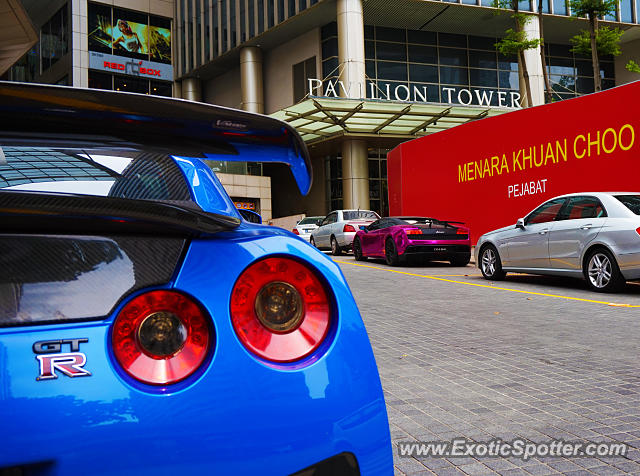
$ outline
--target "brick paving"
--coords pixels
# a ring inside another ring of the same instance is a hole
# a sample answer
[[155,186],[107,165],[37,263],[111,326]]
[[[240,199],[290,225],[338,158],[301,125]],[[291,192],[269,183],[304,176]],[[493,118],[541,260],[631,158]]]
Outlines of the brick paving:
[[[359,305],[377,359],[388,408],[396,474],[477,475],[546,475],[550,474],[593,475],[640,474],[640,309],[498,290],[435,280],[353,265],[352,256],[335,259],[349,264],[340,264]],[[398,457],[396,444],[400,441],[433,441],[464,437],[477,442],[500,438],[503,442],[518,437],[538,443],[556,439],[601,442],[620,441],[630,445],[627,457],[537,457],[526,461],[516,458],[480,457],[435,458],[431,457]],[[605,295],[590,292],[579,280],[524,276],[514,276],[493,286],[623,304],[640,305],[640,285],[628,285],[623,294]],[[478,269],[428,265],[393,269],[423,275],[461,275],[442,278],[491,286],[479,276]],[[378,261],[366,264],[391,270]]]

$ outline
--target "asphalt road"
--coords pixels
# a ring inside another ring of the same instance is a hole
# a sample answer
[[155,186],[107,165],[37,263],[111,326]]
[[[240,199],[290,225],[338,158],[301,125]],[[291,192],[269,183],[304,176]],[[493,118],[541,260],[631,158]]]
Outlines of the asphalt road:
[[[356,298],[375,353],[385,393],[395,456],[396,474],[485,474],[522,475],[566,474],[579,475],[640,474],[640,284],[628,284],[623,293],[603,294],[590,292],[580,280],[509,274],[504,282],[485,281],[476,267],[457,268],[441,263],[392,268],[379,261],[356,262],[351,255],[333,257],[343,271]],[[399,457],[397,442],[449,440],[462,437],[479,442],[495,439],[506,441],[519,437],[537,443],[558,439],[589,442],[621,441],[630,445],[626,457],[538,457],[526,461],[513,457]]]

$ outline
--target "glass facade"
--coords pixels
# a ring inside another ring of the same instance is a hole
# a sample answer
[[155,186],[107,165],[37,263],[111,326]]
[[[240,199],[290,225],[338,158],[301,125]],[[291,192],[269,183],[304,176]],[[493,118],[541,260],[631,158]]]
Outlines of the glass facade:
[[150,80],[133,76],[118,75],[92,70],[88,71],[88,84],[89,88],[111,90],[137,93],[168,97],[172,97],[172,82]]
[[65,4],[41,29],[40,45],[42,70],[43,72],[47,70],[69,51],[69,15],[67,6]]
[[[518,66],[517,57],[501,55],[495,49],[496,38],[370,26],[365,26],[365,61],[367,84],[367,97],[372,97],[371,88],[377,89],[375,97],[388,98],[389,92],[400,86],[408,87],[409,91],[419,90],[427,102],[459,104],[472,104],[499,105],[499,91],[507,101],[510,93],[519,93]],[[332,23],[322,27],[322,72],[325,85],[338,79],[338,48],[336,23]]]
[[262,163],[254,162],[232,162],[222,161],[206,160],[204,161],[214,172],[219,173],[242,175],[249,175],[262,176],[263,172]]
[[[376,212],[381,216],[388,216],[389,212],[389,208],[387,186],[387,161],[386,156],[390,149],[368,148],[369,187],[370,209]],[[326,206],[329,211],[343,208],[343,196],[342,192],[343,188],[342,177],[342,159],[340,155],[325,157],[326,183],[326,193],[327,201]]]
[[[552,86],[554,100],[566,99],[594,92],[593,69],[591,57],[571,53],[571,45],[546,44],[545,49],[547,68]],[[602,88],[607,89],[615,86],[615,77],[614,58],[610,56],[600,57],[600,75],[602,79]]]
[[[504,55],[496,51],[495,45],[497,38],[369,26],[365,26],[365,63],[368,86],[367,97],[371,98],[371,82],[375,85],[378,97],[386,98],[399,84],[408,87],[410,91],[425,91],[426,102],[471,105],[484,105],[499,106],[500,92],[506,100],[506,105],[511,107],[510,98],[519,92],[518,62],[516,55]],[[560,100],[593,92],[593,76],[590,58],[572,54],[570,45],[546,44],[547,67],[554,92],[554,100]],[[338,79],[338,48],[336,23],[331,23],[322,27],[322,72],[325,87]],[[601,57],[601,73],[603,89],[614,87],[615,81],[613,57]]]
[[[69,4],[65,4],[40,28],[40,40],[30,51],[14,64],[3,79],[25,82],[37,82],[40,76],[45,73],[71,50],[70,40]],[[53,81],[57,84],[63,84],[69,72],[65,71],[62,77]]]

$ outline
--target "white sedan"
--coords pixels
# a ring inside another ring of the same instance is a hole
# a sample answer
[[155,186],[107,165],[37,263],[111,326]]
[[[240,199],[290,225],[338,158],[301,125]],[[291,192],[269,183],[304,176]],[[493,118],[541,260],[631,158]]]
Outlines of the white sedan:
[[309,242],[311,235],[312,231],[318,228],[318,224],[323,220],[324,216],[312,216],[310,217],[306,217],[299,221],[296,225],[292,230],[293,233],[299,236]]
[[328,214],[323,220],[318,228],[312,232],[310,239],[310,243],[320,249],[330,249],[333,255],[340,255],[342,251],[351,249],[354,237],[360,226],[365,226],[380,218],[377,213],[369,210],[335,210]]

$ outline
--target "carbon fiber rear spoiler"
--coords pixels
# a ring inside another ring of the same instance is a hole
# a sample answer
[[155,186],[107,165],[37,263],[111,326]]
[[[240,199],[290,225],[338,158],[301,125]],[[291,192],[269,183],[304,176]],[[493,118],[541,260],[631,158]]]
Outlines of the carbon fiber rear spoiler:
[[75,146],[88,148],[101,147],[137,149],[144,145],[144,149],[173,155],[212,159],[224,161],[271,162],[285,163],[290,167],[301,193],[307,194],[312,184],[312,166],[306,146],[297,132],[288,124],[269,117],[227,108],[177,99],[119,92],[0,81],[0,144],[5,145],[25,145],[56,146],[63,135],[66,146],[72,141]]

